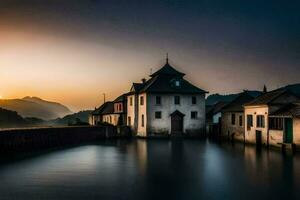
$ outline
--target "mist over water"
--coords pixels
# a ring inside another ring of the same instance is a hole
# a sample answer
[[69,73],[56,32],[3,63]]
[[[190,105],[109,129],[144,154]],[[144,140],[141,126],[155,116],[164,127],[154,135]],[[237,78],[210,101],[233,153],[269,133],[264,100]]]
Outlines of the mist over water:
[[58,150],[37,155],[30,155],[25,158],[18,158],[2,159],[0,166],[0,189],[1,199],[116,199],[284,199],[300,197],[300,159],[299,155],[283,154],[276,151],[258,150],[254,147],[240,144],[218,144],[207,141],[179,140],[114,140],[83,146]]

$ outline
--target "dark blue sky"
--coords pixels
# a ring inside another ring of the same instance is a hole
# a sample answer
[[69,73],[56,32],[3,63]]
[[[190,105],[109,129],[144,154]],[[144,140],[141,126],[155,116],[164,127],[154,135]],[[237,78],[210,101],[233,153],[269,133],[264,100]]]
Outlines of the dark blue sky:
[[[171,63],[186,73],[191,81],[201,87],[212,92],[234,92],[244,89],[261,89],[264,83],[271,89],[286,84],[300,82],[300,1],[273,1],[253,0],[249,1],[213,0],[185,1],[171,0],[152,1],[108,0],[104,1],[98,0],[67,1],[55,0],[2,0],[0,4],[0,25],[11,28],[19,29],[24,32],[34,31],[41,35],[50,35],[56,38],[79,41],[91,44],[101,44],[115,50],[107,59],[116,59],[115,67],[123,64],[116,61],[126,52],[130,58],[138,57],[125,62],[123,66],[132,72],[128,82],[139,79],[150,67],[155,69],[162,64],[166,51],[170,54]],[[136,71],[135,65],[139,66],[140,71]],[[121,84],[128,84],[126,81]],[[127,66],[135,66],[131,68]]]

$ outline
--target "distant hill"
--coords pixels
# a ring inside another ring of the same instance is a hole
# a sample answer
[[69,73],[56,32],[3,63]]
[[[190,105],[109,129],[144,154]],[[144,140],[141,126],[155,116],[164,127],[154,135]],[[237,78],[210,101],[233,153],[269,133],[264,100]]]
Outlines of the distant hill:
[[54,120],[49,121],[49,124],[52,125],[66,125],[78,123],[78,121],[85,123],[88,123],[88,119],[89,115],[92,111],[93,110],[84,110],[86,111],[81,111],[73,114],[67,115],[62,118],[58,118]]
[[300,83],[296,84],[288,85],[284,87],[282,87],[291,91],[300,97]]
[[30,117],[39,118],[44,120],[48,120],[58,118],[72,113],[67,107],[61,104],[54,102],[46,101],[37,97],[25,97],[21,99],[1,99],[0,102],[0,107],[6,109],[15,111],[24,117]]
[[1,108],[0,109],[0,128],[10,128],[23,127],[40,126],[44,124],[44,121],[40,119],[36,118],[24,118],[17,113],[18,112],[8,110]]
[[218,94],[213,94],[208,96],[206,99],[206,105],[213,105],[217,103],[218,102],[230,102],[239,95],[237,94],[222,95],[217,93]]
[[[206,99],[206,105],[208,106],[213,105],[219,102],[230,102],[237,97],[240,93],[226,95],[222,95],[217,93],[218,94],[213,94],[208,96]],[[256,97],[260,95],[262,93],[259,91],[251,91],[249,90],[248,92],[251,96]]]

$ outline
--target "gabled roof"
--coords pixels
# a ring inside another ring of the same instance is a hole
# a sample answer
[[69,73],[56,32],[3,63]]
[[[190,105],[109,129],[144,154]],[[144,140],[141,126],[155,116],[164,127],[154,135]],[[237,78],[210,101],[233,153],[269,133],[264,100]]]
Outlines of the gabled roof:
[[100,107],[95,109],[95,110],[90,113],[93,115],[99,115],[103,114],[103,112],[109,104],[112,104],[112,102],[106,102],[104,103],[100,106]]
[[243,112],[244,108],[243,107],[245,104],[250,102],[254,99],[256,95],[261,94],[261,92],[254,93],[253,91],[249,92],[250,91],[244,91],[238,95],[235,99],[222,108],[222,112]]
[[285,116],[300,117],[300,103],[289,103],[291,104],[284,105],[280,107],[280,108],[275,111],[270,113],[270,116]]
[[123,94],[121,95],[114,100],[113,102],[115,103],[119,102],[123,102],[127,100],[126,99],[127,94]]
[[185,74],[178,71],[171,66],[168,62],[168,60],[165,65],[160,69],[154,73],[149,76],[154,77],[162,74],[174,76],[183,77]]
[[221,112],[221,111],[229,102],[220,101],[215,104],[210,106],[208,106],[206,108],[206,115],[208,116],[212,116],[220,112]]
[[114,112],[114,103],[112,102],[107,102],[102,111],[100,114],[104,115],[105,114],[113,114]]
[[[193,85],[187,81],[182,78],[171,76],[173,75],[162,74],[160,74],[154,77],[153,77],[146,82],[144,87],[142,88],[140,92],[161,93],[172,93],[191,94],[198,93],[202,94],[207,92]],[[180,86],[176,86],[176,81],[178,81]]]
[[276,89],[278,90],[269,91],[271,92],[264,93],[256,98],[252,101],[244,105],[248,106],[263,105],[267,105],[271,104],[274,100],[284,94],[291,94],[293,93],[288,90],[284,89]]

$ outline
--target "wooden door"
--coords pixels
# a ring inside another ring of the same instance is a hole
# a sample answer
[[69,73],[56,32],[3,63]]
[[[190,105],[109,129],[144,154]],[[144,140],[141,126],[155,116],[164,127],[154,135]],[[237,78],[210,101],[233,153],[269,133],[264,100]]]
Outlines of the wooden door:
[[284,136],[284,142],[287,143],[293,143],[293,122],[292,118],[286,118],[285,121]]
[[171,118],[171,130],[172,134],[181,134],[183,131],[183,116],[179,115],[172,115]]
[[262,132],[260,131],[256,131],[256,143],[257,147],[260,147],[262,144]]

